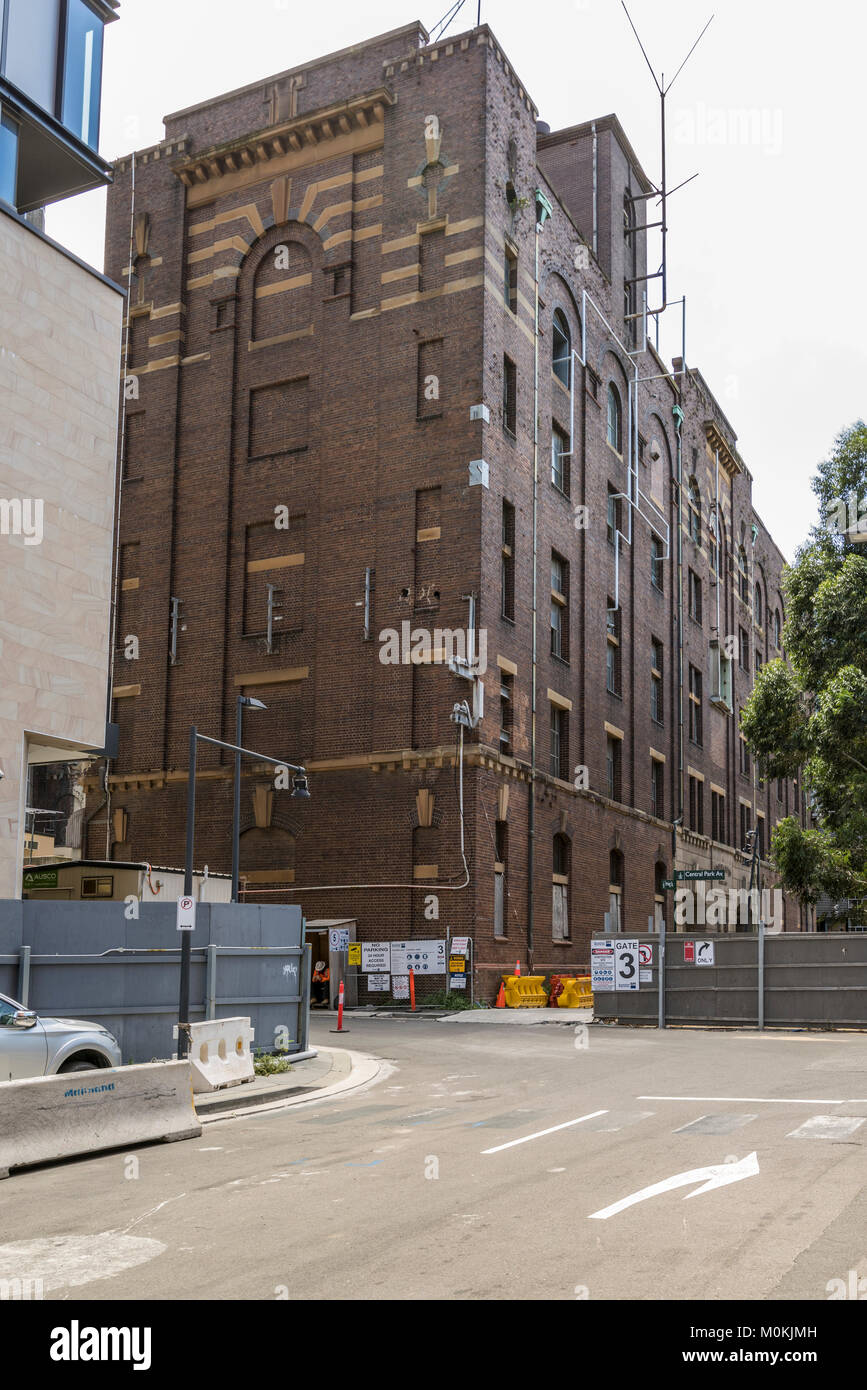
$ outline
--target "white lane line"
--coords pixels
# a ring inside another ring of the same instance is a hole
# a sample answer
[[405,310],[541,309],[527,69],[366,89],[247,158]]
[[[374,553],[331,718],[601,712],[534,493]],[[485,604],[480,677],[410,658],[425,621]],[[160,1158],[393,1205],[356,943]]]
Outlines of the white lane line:
[[650,1095],[640,1095],[636,1099],[647,1100],[681,1101],[706,1103],[710,1102],[723,1103],[735,1102],[739,1103],[833,1105],[860,1103],[852,1101],[827,1099],[773,1098],[717,1096]]
[[587,1120],[607,1114],[608,1110],[599,1110],[555,1126],[480,1152],[484,1155],[493,1154],[567,1128],[581,1123]]

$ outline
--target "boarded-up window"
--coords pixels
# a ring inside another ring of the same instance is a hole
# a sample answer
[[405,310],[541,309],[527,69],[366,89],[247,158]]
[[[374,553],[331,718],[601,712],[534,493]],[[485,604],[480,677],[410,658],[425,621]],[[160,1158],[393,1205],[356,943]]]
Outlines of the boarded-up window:
[[494,881],[494,936],[505,936],[504,901],[505,875],[501,872],[495,872]]
[[126,414],[123,424],[123,462],[122,475],[124,480],[136,478],[143,476],[144,470],[143,445],[146,413],[143,409]]
[[252,337],[257,341],[304,330],[310,326],[312,319],[312,269],[310,254],[299,242],[279,242],[263,256],[255,274]]
[[286,632],[299,631],[303,626],[305,555],[305,518],[304,514],[290,517],[285,528],[276,529],[273,519],[247,526],[245,538],[245,574],[243,628],[245,636],[257,636],[267,633],[269,586],[273,586],[271,600],[273,633],[275,637]]
[[442,288],[445,277],[445,232],[443,228],[420,236],[420,251],[421,279],[420,288],[423,294]]
[[440,600],[440,545],[441,489],[438,487],[416,491],[416,529],[414,606],[415,610],[438,607]]
[[249,456],[256,459],[306,448],[308,433],[308,378],[303,377],[266,386],[251,391],[249,411]]

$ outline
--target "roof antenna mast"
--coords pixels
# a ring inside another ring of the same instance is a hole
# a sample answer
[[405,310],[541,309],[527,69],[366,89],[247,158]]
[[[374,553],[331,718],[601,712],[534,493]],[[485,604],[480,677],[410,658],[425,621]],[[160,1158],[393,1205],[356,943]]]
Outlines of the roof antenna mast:
[[645,222],[631,226],[627,229],[629,233],[659,228],[661,232],[661,262],[659,270],[636,278],[641,281],[662,279],[662,303],[658,308],[646,311],[653,316],[658,326],[659,316],[668,307],[667,290],[667,198],[698,176],[694,174],[671,190],[667,189],[666,160],[666,97],[709,27],[714,17],[712,14],[671,79],[666,86],[664,72],[658,79],[624,0],[621,4],[649,69],[660,98],[661,177],[659,185],[651,193],[635,195],[631,200],[633,205],[641,199],[657,197],[661,204],[660,220],[655,222]]

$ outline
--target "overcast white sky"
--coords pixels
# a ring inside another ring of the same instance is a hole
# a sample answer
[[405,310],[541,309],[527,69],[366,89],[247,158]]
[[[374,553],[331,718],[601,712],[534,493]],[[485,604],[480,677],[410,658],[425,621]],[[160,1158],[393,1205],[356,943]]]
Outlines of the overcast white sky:
[[[700,176],[671,200],[669,214],[669,296],[687,295],[687,361],[701,369],[738,434],[740,449],[755,478],[754,499],[761,516],[789,558],[815,517],[809,479],[839,430],[863,416],[867,331],[861,249],[865,243],[864,59],[867,22],[860,0],[697,0],[631,0],[630,11],[655,67],[672,76],[712,11],[716,18],[669,96],[669,187],[698,171]],[[122,0],[120,18],[106,33],[101,153],[111,159],[162,139],[162,115],[417,19],[430,30],[448,9],[448,0],[331,0],[328,5],[299,0]],[[490,24],[551,129],[616,111],[651,179],[659,176],[658,98],[619,0],[482,0],[482,19]],[[97,191],[48,209],[47,232],[101,269],[105,194]],[[477,0],[466,0],[452,34],[475,24]],[[669,336],[665,355],[679,350]]]

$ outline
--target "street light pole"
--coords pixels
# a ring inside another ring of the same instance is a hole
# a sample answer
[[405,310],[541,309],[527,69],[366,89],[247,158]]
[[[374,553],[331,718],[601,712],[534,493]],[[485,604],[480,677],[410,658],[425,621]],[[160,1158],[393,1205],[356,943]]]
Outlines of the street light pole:
[[[240,837],[240,801],[241,753],[236,751],[234,767],[233,811],[231,900],[234,904],[238,901]],[[242,741],[242,726],[244,697],[238,694],[236,710],[236,747],[240,748]]]
[[[310,798],[305,767],[208,736],[200,734],[196,726],[191,726],[189,739],[185,868],[184,877],[184,896],[193,896],[195,821],[195,789],[197,746],[199,741],[235,754],[237,759],[243,756],[294,772],[292,798],[306,799]],[[178,1055],[181,1060],[189,1054],[191,933],[185,930],[182,934],[178,1022]],[[243,697],[246,704],[264,709],[265,705],[249,697]]]
[[[184,886],[184,896],[191,897],[193,890],[193,865],[195,810],[195,787],[198,731],[196,726],[191,726],[189,741],[187,801],[186,847]],[[181,952],[178,1029],[178,1058],[183,1059],[189,1054],[189,1008],[191,952],[191,932],[186,930],[181,933]]]

